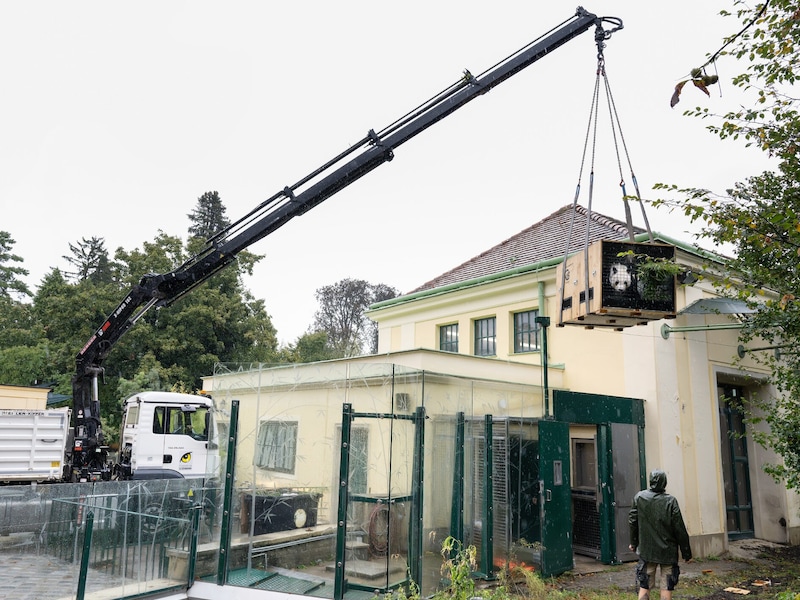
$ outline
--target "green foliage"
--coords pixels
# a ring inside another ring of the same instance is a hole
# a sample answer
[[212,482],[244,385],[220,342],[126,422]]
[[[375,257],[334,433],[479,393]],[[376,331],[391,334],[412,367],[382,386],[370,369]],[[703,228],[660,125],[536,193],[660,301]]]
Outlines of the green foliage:
[[473,546],[463,547],[462,543],[449,535],[442,543],[441,554],[443,558],[442,573],[449,582],[449,586],[444,590],[436,594],[435,597],[444,598],[451,598],[457,600],[469,600],[475,596],[475,581],[472,574],[477,570],[477,549]]
[[120,399],[125,399],[141,391],[162,391],[167,389],[163,382],[169,380],[169,374],[151,352],[147,352],[141,359],[139,369],[129,380],[121,376],[117,385],[118,395]]
[[671,295],[674,285],[675,277],[683,272],[684,268],[671,259],[660,257],[655,257],[642,253],[635,253],[632,249],[625,252],[620,252],[617,256],[621,258],[628,258],[635,264],[636,274],[642,285],[641,297],[647,300],[656,300],[662,298],[666,295]]
[[40,380],[43,374],[47,372],[47,354],[45,348],[41,346],[13,346],[5,348],[0,348],[0,382],[7,385],[31,386]]
[[37,321],[31,304],[20,302],[6,296],[0,296],[0,348],[6,348],[14,346],[34,346],[42,339],[43,330]]
[[733,248],[735,256],[728,261],[717,285],[722,294],[741,298],[759,309],[742,331],[741,344],[757,340],[759,344],[787,346],[791,349],[778,359],[771,353],[751,353],[748,357],[759,361],[772,373],[771,381],[779,392],[774,398],[753,397],[749,406],[751,422],[763,422],[769,426],[769,432],[753,432],[758,441],[775,450],[782,457],[782,464],[767,465],[767,471],[790,487],[800,489],[800,355],[794,347],[800,338],[800,305],[796,296],[800,287],[800,187],[800,153],[797,148],[800,137],[800,100],[790,95],[800,59],[800,26],[796,2],[775,0],[752,7],[737,0],[735,16],[745,25],[714,57],[730,55],[744,64],[744,71],[732,78],[733,84],[751,94],[751,103],[719,116],[700,107],[685,114],[710,120],[708,129],[722,139],[736,139],[767,152],[775,161],[777,169],[747,178],[721,196],[703,188],[685,188],[660,184],[656,188],[670,193],[671,198],[658,200],[654,204],[680,210],[700,227],[699,240]]
[[[499,574],[499,585],[492,584],[484,589],[477,589],[475,575],[477,568],[477,548],[471,545],[466,547],[452,536],[448,536],[442,543],[441,550],[442,561],[441,573],[446,586],[428,597],[434,600],[468,600],[479,598],[486,600],[508,600],[514,598],[522,600],[559,600],[570,595],[552,588],[535,572],[519,567],[506,565]],[[401,588],[385,595],[383,600],[420,600],[420,588],[412,581],[408,589]]]
[[0,231],[0,297],[9,297],[13,293],[22,296],[29,296],[32,294],[27,286],[20,278],[28,275],[28,271],[22,267],[12,264],[24,262],[21,257],[11,252],[15,242],[11,237],[9,233],[5,231]]
[[184,250],[183,243],[179,237],[169,235],[160,230],[157,236],[153,241],[145,241],[140,249],[135,249],[129,252],[119,247],[115,253],[115,266],[118,273],[117,278],[122,283],[130,285],[136,284],[142,275],[150,273],[166,273],[172,271],[180,265],[188,258]]
[[302,363],[317,362],[336,358],[336,353],[328,346],[328,336],[326,332],[320,331],[321,332],[307,333],[297,339],[294,345],[290,345],[285,352],[285,362]]

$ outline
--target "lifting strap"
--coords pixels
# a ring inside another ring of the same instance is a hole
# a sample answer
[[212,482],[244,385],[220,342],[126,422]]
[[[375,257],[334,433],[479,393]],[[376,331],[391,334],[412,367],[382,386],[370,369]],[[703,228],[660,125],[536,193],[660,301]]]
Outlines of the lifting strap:
[[[631,161],[608,80],[603,52],[604,42],[598,38],[597,43],[598,50],[596,76],[577,184],[573,201],[573,208],[565,248],[561,281],[559,282],[560,292],[559,325],[563,325],[563,309],[565,288],[568,274],[566,267],[576,220],[577,209],[590,141],[591,139],[591,154],[588,187],[588,196],[585,233],[583,251],[585,282],[585,296],[588,313],[591,300],[589,286],[589,253],[591,216],[594,191],[595,162],[597,151],[598,120],[600,107],[601,87],[604,92],[609,114],[614,148],[620,179],[620,186],[628,235],[631,242],[635,242],[635,234],[629,201],[634,200],[639,204],[650,243],[654,240]],[[634,196],[628,196],[620,151],[620,143],[622,147],[634,190]]]

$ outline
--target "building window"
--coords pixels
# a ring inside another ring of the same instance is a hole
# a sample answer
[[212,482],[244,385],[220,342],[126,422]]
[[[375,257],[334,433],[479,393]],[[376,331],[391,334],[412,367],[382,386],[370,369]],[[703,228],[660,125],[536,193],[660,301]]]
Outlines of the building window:
[[474,322],[474,354],[478,356],[492,356],[496,355],[496,317],[488,317],[490,318],[479,319]]
[[573,474],[574,476],[573,488],[578,488],[585,491],[596,492],[597,480],[597,463],[596,458],[595,443],[593,439],[572,439]]
[[259,426],[255,454],[255,463],[257,467],[287,473],[294,473],[295,469],[298,423],[289,421],[262,421]]
[[540,325],[535,321],[538,316],[538,310],[531,310],[514,314],[514,353],[522,353],[539,351]]
[[441,351],[454,352],[458,352],[458,323],[440,326],[439,331],[440,334],[439,339],[439,348]]

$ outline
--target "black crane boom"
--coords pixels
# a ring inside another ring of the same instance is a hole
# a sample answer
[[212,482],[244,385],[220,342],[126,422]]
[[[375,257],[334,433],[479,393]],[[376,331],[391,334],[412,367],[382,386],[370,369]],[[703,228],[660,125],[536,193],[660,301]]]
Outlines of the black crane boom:
[[[109,479],[111,475],[101,424],[97,385],[103,362],[118,340],[149,308],[167,306],[234,261],[240,252],[276,230],[293,218],[310,210],[393,157],[394,149],[592,27],[596,28],[595,39],[600,54],[609,35],[623,27],[621,19],[613,17],[599,17],[578,6],[574,16],[541,38],[518,51],[477,77],[466,70],[461,79],[439,94],[377,134],[371,129],[364,138],[292,186],[288,186],[263,202],[242,218],[211,238],[203,250],[170,273],[145,275],[89,339],[76,357],[76,372],[73,378],[73,402],[75,421],[75,442],[72,455],[71,480],[78,481]],[[603,29],[603,23],[611,23],[612,29]]]

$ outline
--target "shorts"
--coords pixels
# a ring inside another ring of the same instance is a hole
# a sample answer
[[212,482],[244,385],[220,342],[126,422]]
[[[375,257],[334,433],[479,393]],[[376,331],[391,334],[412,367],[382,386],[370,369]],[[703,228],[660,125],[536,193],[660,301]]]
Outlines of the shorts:
[[[656,582],[658,589],[671,591],[674,590],[678,582],[680,571],[678,564],[665,564],[651,563],[640,560],[636,568],[636,579],[638,587],[649,590]],[[657,567],[660,575],[657,580],[656,573]]]

